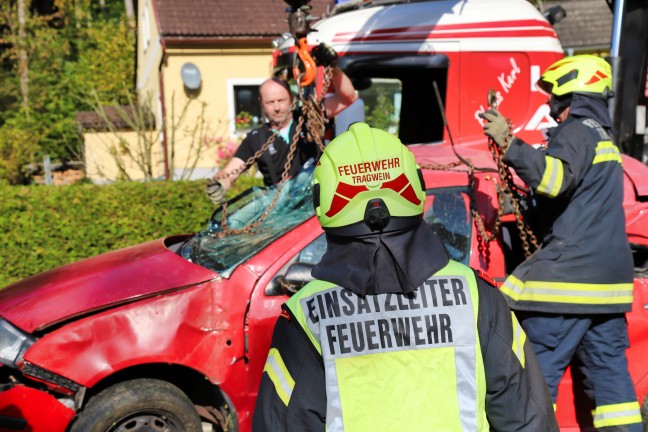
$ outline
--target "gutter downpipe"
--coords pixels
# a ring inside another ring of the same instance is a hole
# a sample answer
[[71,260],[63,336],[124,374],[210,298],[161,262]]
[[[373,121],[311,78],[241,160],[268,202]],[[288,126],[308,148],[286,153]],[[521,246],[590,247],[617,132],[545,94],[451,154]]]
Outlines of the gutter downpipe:
[[613,77],[613,85],[614,97],[610,99],[608,109],[613,122],[616,137],[615,141],[619,146],[619,136],[620,130],[619,131],[620,118],[619,120],[621,102],[623,99],[623,67],[622,60],[620,56],[620,51],[621,37],[623,22],[623,15],[625,11],[625,0],[614,0],[613,23],[611,39],[610,55],[607,60],[611,64]]
[[164,71],[164,65],[166,61],[166,54],[167,48],[166,41],[163,36],[159,38],[162,49],[161,62],[159,68],[160,107],[162,123],[160,126],[163,138],[162,142],[164,165],[164,176],[165,180],[170,180],[169,162],[168,151],[167,132],[166,127],[167,121],[166,116],[163,73]]

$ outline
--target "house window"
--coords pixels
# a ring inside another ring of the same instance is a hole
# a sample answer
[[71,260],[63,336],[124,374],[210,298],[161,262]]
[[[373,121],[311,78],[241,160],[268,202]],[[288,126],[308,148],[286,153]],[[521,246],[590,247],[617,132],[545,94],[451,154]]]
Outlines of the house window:
[[245,132],[260,126],[262,122],[262,114],[259,99],[259,85],[233,85],[234,119],[234,127],[236,131]]

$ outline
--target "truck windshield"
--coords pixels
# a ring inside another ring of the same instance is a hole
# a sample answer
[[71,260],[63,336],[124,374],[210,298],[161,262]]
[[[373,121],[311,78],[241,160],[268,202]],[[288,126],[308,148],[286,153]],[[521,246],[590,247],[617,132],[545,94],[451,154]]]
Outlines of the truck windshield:
[[277,193],[279,194],[277,201],[261,224],[248,232],[223,234],[222,206],[214,212],[206,229],[196,234],[181,246],[179,254],[183,257],[202,266],[218,272],[224,277],[228,278],[236,267],[292,228],[302,223],[314,215],[312,200],[312,177],[314,164],[308,163],[299,174],[285,182],[283,186],[274,186],[266,188],[254,187],[241,194],[228,202],[226,223],[229,230],[240,229],[258,220],[269,208]]

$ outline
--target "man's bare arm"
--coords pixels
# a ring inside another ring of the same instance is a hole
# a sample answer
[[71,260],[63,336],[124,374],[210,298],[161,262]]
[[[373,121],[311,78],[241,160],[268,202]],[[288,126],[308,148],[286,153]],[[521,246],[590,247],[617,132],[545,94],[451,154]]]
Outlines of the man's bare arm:
[[233,157],[223,169],[214,177],[207,179],[205,187],[205,195],[216,205],[220,205],[225,199],[226,193],[231,187],[240,174],[241,170],[245,165],[244,161],[237,157]]
[[214,178],[218,180],[222,185],[226,191],[230,189],[236,180],[241,174],[241,170],[245,164],[245,161],[237,157],[233,157],[227,164]]
[[331,118],[353,103],[358,98],[357,93],[351,81],[345,73],[341,70],[339,66],[335,65],[332,71],[331,85],[333,86],[335,92],[325,98],[325,105],[327,117]]

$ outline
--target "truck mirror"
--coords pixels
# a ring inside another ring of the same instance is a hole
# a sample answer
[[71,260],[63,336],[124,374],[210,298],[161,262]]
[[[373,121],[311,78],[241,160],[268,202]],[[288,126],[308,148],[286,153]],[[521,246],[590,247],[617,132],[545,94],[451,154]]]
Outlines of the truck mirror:
[[371,87],[372,83],[371,79],[367,77],[352,77],[351,80],[356,90],[359,91],[365,90]]

